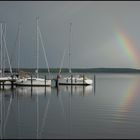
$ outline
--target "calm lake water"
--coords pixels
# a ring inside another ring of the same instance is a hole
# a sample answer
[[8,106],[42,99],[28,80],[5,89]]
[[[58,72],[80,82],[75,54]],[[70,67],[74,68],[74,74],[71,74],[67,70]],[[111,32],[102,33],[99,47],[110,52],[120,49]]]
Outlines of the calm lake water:
[[[45,91],[44,87],[35,88],[31,89],[30,87],[19,87],[13,90],[10,89],[0,90],[0,135],[1,139],[14,139],[27,138],[31,139],[42,138],[48,139],[46,138],[140,138],[140,74],[96,74],[96,84],[91,86],[84,87],[80,86],[60,86],[59,89],[47,87]],[[87,74],[90,78],[94,79],[94,74]]]

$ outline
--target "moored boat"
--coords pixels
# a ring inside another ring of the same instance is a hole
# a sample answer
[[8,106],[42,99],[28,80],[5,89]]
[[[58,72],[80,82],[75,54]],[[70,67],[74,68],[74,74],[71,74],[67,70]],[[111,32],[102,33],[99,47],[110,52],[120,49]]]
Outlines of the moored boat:
[[46,80],[42,78],[26,78],[24,79],[20,79],[16,81],[16,85],[19,86],[51,86],[51,80]]
[[[40,30],[38,24],[39,17],[36,18],[37,27],[36,25],[36,29],[37,37],[36,35],[37,39],[36,37],[37,43],[37,59],[36,63],[37,61],[36,73],[36,77],[23,76],[21,79],[20,76],[16,82],[16,85],[19,86],[51,86],[51,79],[47,79],[39,78],[39,72],[38,74],[39,66],[39,62],[38,64],[39,60],[39,56],[38,58],[39,54],[39,37],[41,38],[41,42],[42,44],[43,50],[45,50],[44,47],[42,40],[42,38]],[[45,58],[46,62],[47,60],[46,54],[44,51]],[[47,62],[45,63],[49,64]],[[49,70],[48,71],[49,73]]]
[[59,84],[62,85],[90,85],[94,82],[92,80],[87,77],[83,75],[84,76],[80,75],[76,75],[76,76],[71,75],[69,76],[60,78],[59,80]]
[[[89,85],[93,84],[93,80],[88,78],[88,77],[84,75],[80,76],[82,75],[75,75],[72,73],[71,66],[71,51],[70,53],[71,47],[71,29],[72,23],[70,23],[70,33],[69,48],[69,71],[68,76],[64,77],[60,75],[61,69],[61,67],[59,73],[57,76],[57,80],[59,81],[59,85]],[[63,54],[63,58],[62,60],[64,60],[64,56]],[[63,61],[62,62],[63,65]]]

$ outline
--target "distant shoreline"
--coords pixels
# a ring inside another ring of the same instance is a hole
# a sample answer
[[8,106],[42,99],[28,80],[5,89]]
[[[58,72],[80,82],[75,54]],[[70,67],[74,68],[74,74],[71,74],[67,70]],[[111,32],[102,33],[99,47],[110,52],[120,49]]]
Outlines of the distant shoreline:
[[[72,71],[74,73],[140,73],[140,69],[124,68],[73,68]],[[31,72],[35,72],[35,68],[21,68],[20,70],[22,71]],[[59,68],[50,68],[50,72],[53,73],[57,73],[59,72]],[[40,68],[39,70],[40,74],[42,71],[42,73],[44,72],[48,72],[47,69],[43,68]],[[60,71],[63,73],[67,73],[68,71],[68,69],[67,68],[64,68]],[[12,72],[17,72],[17,69],[15,68],[11,69],[14,71]],[[9,70],[7,69],[4,71],[9,72]]]

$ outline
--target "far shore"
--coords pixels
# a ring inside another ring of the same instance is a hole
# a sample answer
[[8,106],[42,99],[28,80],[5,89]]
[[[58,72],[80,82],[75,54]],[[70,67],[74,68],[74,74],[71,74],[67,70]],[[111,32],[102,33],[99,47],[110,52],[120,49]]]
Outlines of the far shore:
[[[140,69],[126,68],[73,68],[72,71],[74,73],[140,73]],[[32,72],[30,73],[35,72],[35,68],[23,68],[19,69],[21,71]],[[59,68],[50,68],[50,73],[57,73],[59,72]],[[40,68],[39,71],[39,73],[44,73],[49,71],[45,68]],[[60,71],[63,73],[68,73],[69,71],[69,69],[68,68],[64,68]],[[18,70],[17,68],[13,68],[12,70],[13,72],[17,72]],[[5,69],[5,72],[9,73],[10,71],[7,69],[9,68]]]

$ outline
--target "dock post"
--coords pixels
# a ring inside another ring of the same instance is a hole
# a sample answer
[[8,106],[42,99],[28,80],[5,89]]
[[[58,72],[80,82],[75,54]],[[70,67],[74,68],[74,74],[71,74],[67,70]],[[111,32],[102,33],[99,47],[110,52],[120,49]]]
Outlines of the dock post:
[[4,91],[4,81],[2,84],[3,88]]
[[45,76],[45,96],[46,94],[46,74]]
[[58,79],[55,79],[55,87],[58,87]]
[[46,74],[45,76],[45,88],[46,86]]
[[84,85],[85,75],[83,73],[83,87]]
[[13,89],[13,75],[10,76],[12,77],[11,84],[11,89]]
[[33,83],[32,78],[32,73],[31,75],[31,98],[32,96],[32,91],[33,93],[32,86],[32,81]]
[[32,78],[32,74],[31,77],[31,93],[32,91],[32,81],[33,83]]
[[59,80],[60,76],[58,74],[56,80],[55,78],[55,83],[56,83],[55,85],[58,89],[59,85]]
[[33,83],[32,78],[32,73],[31,75],[31,98],[32,96],[32,91],[33,93],[32,86],[32,81]]
[[95,87],[96,89],[96,77],[94,73],[94,94],[96,90]]
[[73,75],[71,75],[71,86],[73,83]]

